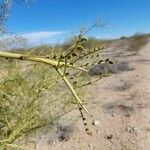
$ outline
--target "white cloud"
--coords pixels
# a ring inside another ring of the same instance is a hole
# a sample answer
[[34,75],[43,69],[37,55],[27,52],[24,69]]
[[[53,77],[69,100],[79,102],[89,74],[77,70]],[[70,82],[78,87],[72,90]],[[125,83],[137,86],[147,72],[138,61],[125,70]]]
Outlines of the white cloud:
[[115,39],[119,37],[120,36],[115,36],[111,34],[105,34],[101,36],[99,35],[94,36],[98,39]]
[[63,35],[65,32],[61,31],[42,31],[38,32],[31,32],[22,34],[20,35],[24,37],[28,40],[30,41],[28,42],[37,43],[41,42],[41,40],[46,40],[51,39],[57,36]]

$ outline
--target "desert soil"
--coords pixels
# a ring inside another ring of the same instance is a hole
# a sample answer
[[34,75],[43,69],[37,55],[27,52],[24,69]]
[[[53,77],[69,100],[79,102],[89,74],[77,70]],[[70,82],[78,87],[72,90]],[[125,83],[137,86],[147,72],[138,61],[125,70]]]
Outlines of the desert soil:
[[[86,87],[87,92],[89,93],[87,99],[87,106],[92,116],[87,116],[89,126],[93,133],[92,136],[87,135],[84,129],[82,120],[79,116],[79,112],[75,110],[63,118],[63,125],[67,127],[60,132],[64,132],[58,140],[55,134],[57,129],[53,129],[53,131],[47,130],[41,133],[36,135],[36,141],[33,149],[33,145],[26,149],[47,150],[150,150],[150,42],[140,50],[137,55],[133,52],[127,51],[123,51],[120,49],[112,51],[113,50],[109,48],[104,52],[110,56],[115,53],[118,60],[123,61],[127,61],[132,69],[129,71],[125,71],[115,74],[113,74],[108,77],[104,78],[93,84]],[[91,125],[94,120],[95,124]]]

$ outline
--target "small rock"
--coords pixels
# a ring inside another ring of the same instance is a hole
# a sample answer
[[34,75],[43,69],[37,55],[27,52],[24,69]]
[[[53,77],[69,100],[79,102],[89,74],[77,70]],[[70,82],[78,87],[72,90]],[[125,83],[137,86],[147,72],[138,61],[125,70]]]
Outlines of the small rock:
[[119,138],[119,133],[116,133],[116,137]]
[[130,132],[130,127],[128,127],[130,126],[126,127],[125,131],[126,129],[126,132]]
[[94,125],[99,125],[101,123],[97,120],[96,120],[91,123]]
[[101,133],[98,129],[97,132],[97,134],[100,134]]
[[131,143],[135,144],[136,142],[133,140],[131,140]]
[[138,128],[134,127],[128,126],[126,129],[127,132],[137,135],[139,132]]
[[137,135],[139,132],[138,128],[134,127],[136,128],[133,128],[133,132]]
[[57,143],[54,141],[51,143],[54,145]]
[[91,144],[89,144],[89,147],[92,148],[94,146]]
[[114,137],[112,136],[114,135],[110,134],[105,137],[110,140]]

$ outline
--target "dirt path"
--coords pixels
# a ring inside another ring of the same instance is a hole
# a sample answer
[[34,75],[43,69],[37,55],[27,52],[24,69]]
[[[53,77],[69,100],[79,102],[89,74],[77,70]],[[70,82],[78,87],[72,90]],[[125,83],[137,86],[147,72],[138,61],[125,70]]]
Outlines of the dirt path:
[[[150,47],[150,43],[142,49],[138,55],[128,57],[128,55],[126,52],[121,58],[122,61],[127,60],[134,69],[132,71],[120,73],[120,74],[113,75],[109,78],[107,78],[97,85],[95,89],[95,98],[90,98],[96,102],[100,101],[101,111],[99,106],[99,114],[95,111],[96,120],[100,120],[100,126],[98,129],[100,134],[99,137],[101,137],[98,144],[96,144],[95,149],[105,150],[109,149],[114,150],[121,150],[121,149],[125,150],[129,149],[138,150],[149,150],[150,148],[150,89]],[[96,109],[97,104],[93,106],[93,110],[98,110]],[[97,92],[100,95],[96,95]]]
[[144,150],[149,150],[150,148],[150,113],[150,42],[148,45],[141,50],[139,58],[141,58],[141,62],[137,67],[137,72],[139,75],[141,80],[137,86],[138,90],[141,95],[140,99],[140,103],[143,108],[140,113],[138,118],[141,123],[139,124],[138,125],[141,131],[140,135],[139,133],[138,145],[139,149]]
[[[68,121],[75,122],[73,135],[67,141],[57,142],[52,142],[50,138],[51,133],[44,133],[41,137],[36,140],[35,149],[38,150],[150,150],[150,43],[140,50],[140,51],[137,55],[133,55],[129,52],[125,51],[122,54],[122,50],[116,52],[121,52],[120,60],[129,62],[129,65],[134,69],[130,71],[126,71],[116,74],[110,76],[101,80],[95,84],[90,86],[85,90],[89,91],[88,102],[89,109],[92,115],[92,116],[89,120],[99,121],[96,125],[92,125],[92,122],[88,121],[93,132],[93,136],[89,136],[85,133],[82,121],[79,117],[79,112],[75,110],[68,117]],[[69,131],[65,129],[64,132]],[[78,121],[74,120],[78,119]]]
[[[100,127],[97,128],[100,138],[99,143],[96,144],[95,149],[105,150],[109,149],[116,150],[121,150],[121,149],[125,150],[129,149],[140,150],[149,150],[150,148],[150,89],[150,48],[150,43],[142,49],[138,55],[128,57],[128,54],[123,55],[120,60],[127,60],[134,69],[132,71],[120,73],[120,74],[113,75],[97,84],[95,88],[95,98],[90,98],[95,101],[96,104],[98,101],[100,106],[101,104],[101,109],[97,107],[99,105],[93,105],[93,109],[96,117],[95,120],[100,120]],[[100,113],[97,112],[98,108]],[[96,93],[100,93],[98,96]]]

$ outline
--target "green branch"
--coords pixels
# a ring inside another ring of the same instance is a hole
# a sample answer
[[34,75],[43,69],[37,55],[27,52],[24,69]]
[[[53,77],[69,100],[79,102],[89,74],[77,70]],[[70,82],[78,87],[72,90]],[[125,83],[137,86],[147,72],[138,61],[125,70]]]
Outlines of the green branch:
[[[36,56],[32,56],[21,54],[8,52],[4,52],[0,51],[0,57],[6,58],[10,58],[15,59],[24,60],[36,62],[47,64],[54,66],[54,67],[58,65],[59,62],[59,66],[63,67],[64,65],[65,67],[65,62],[60,62],[53,60],[45,58],[43,58]],[[67,63],[66,66],[69,67],[79,70],[87,72],[89,71],[85,69],[77,66],[72,65]]]
[[63,71],[62,73],[61,69],[57,68],[59,69],[56,68],[56,70],[58,73],[62,78],[65,83],[75,98],[81,107],[89,114],[88,110],[87,109],[84,105],[82,101],[78,95],[77,94],[73,87],[69,81],[65,75],[64,77]]
[[63,80],[73,95],[77,101],[86,112],[88,113],[88,111],[86,107],[84,106],[82,101],[79,97],[69,81],[61,70],[60,67],[66,67],[64,68],[69,67],[74,68],[82,71],[86,71],[87,73],[87,70],[80,67],[74,66],[67,63],[67,65],[65,62],[55,61],[50,59],[42,58],[35,56],[30,56],[16,53],[4,52],[0,52],[0,57],[7,58],[17,59],[30,61],[42,63],[52,65],[55,69],[56,67],[56,70]]

